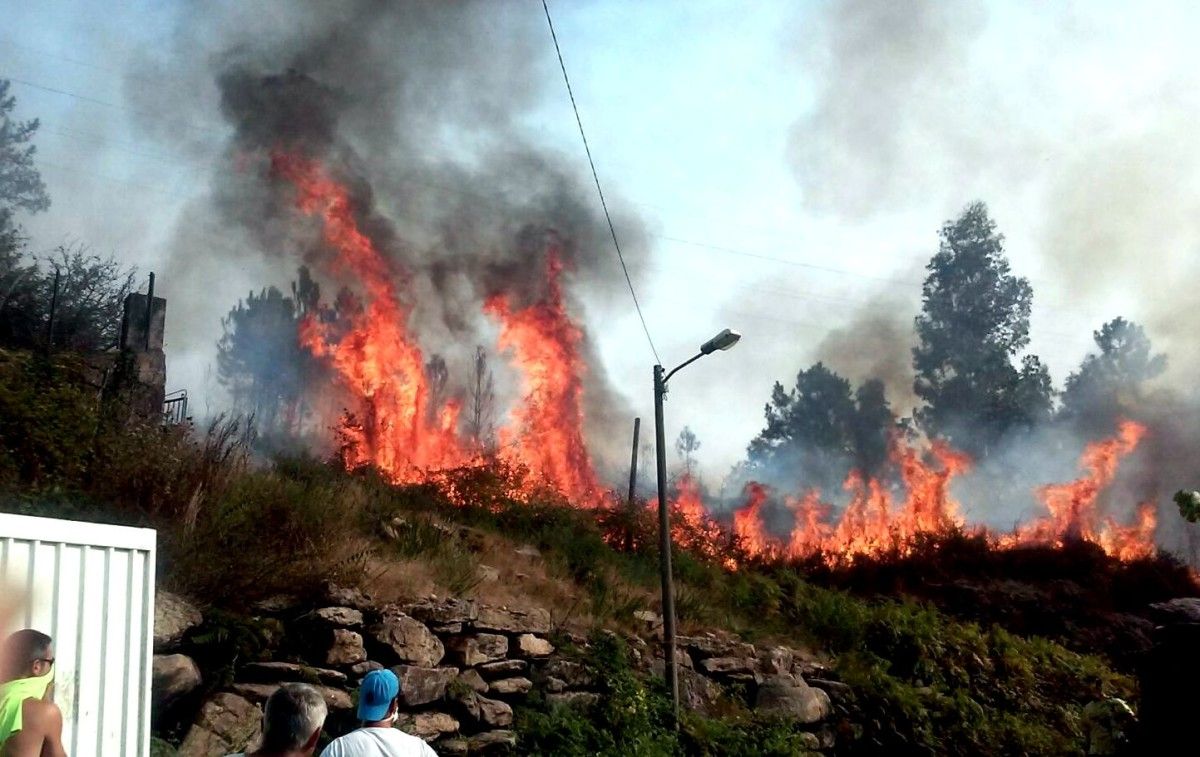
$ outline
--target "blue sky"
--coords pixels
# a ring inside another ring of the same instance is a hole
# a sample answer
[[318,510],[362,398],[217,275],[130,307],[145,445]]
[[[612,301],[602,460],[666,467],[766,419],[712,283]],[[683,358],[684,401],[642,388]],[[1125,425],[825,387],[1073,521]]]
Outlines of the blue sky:
[[[639,284],[647,321],[665,362],[680,362],[713,332],[730,325],[746,334],[742,344],[680,373],[668,406],[668,438],[688,423],[703,443],[699,458],[714,484],[758,429],[770,386],[822,357],[857,380],[908,349],[904,332],[880,340],[826,339],[869,312],[903,329],[917,312],[921,267],[936,248],[936,229],[974,198],[986,200],[1005,235],[1014,269],[1035,283],[1034,349],[1049,363],[1059,386],[1090,346],[1090,331],[1117,314],[1144,320],[1155,340],[1171,349],[1176,381],[1198,366],[1189,338],[1193,323],[1164,304],[1186,296],[1197,272],[1200,149],[1191,137],[1197,114],[1196,15],[1189,4],[915,2],[904,3],[555,2],[551,6],[604,188],[616,205],[640,215],[651,234],[647,272]],[[0,37],[0,77],[12,77],[21,115],[42,118],[38,157],[55,206],[24,222],[36,251],[76,239],[149,270],[160,270],[186,202],[202,191],[225,134],[218,114],[198,123],[159,113],[160,135],[146,135],[133,105],[176,94],[181,82],[146,67],[129,74],[134,56],[169,57],[186,8],[168,2],[0,1],[7,23]],[[269,267],[252,257],[215,280],[167,281],[170,388],[187,388],[203,408],[220,402],[209,368],[222,314],[250,289],[274,283]],[[651,358],[629,303],[597,303],[581,292],[608,374],[644,419],[649,419]],[[521,115],[526,132],[587,168],[548,34],[536,70],[548,77],[536,106]],[[540,2],[508,2],[503,12],[542,15]],[[176,325],[180,318],[212,324],[208,338]],[[903,381],[895,381],[893,396],[903,403]]]

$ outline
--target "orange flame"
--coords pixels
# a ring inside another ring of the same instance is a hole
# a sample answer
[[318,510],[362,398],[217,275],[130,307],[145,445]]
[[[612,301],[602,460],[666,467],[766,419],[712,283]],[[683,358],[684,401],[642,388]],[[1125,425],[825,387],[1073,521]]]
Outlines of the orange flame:
[[[733,532],[740,537],[743,548],[754,557],[804,558],[818,553],[831,563],[897,549],[903,552],[916,536],[943,533],[964,526],[959,506],[948,491],[954,478],[970,470],[971,458],[936,440],[924,452],[895,440],[890,450],[889,461],[899,472],[906,493],[903,502],[894,507],[891,493],[881,481],[852,470],[843,484],[851,500],[836,523],[830,521],[831,505],[822,501],[818,490],[811,490],[797,497],[784,497],[784,504],[793,513],[794,525],[786,541],[771,534],[765,526],[762,512],[770,490],[755,482],[746,486],[746,502],[733,513]],[[1119,460],[1134,450],[1145,433],[1145,427],[1130,421],[1122,421],[1116,436],[1087,445],[1080,464],[1087,474],[1073,482],[1040,487],[1037,491],[1051,515],[991,540],[1000,548],[1041,543],[1060,545],[1071,539],[1085,539],[1097,544],[1108,554],[1124,561],[1152,555],[1155,548],[1156,509],[1151,501],[1140,504],[1135,523],[1125,526],[1098,515],[1095,506],[1099,493],[1113,481]]]
[[366,293],[366,308],[352,316],[349,328],[341,337],[333,335],[327,325],[309,315],[302,324],[299,336],[301,343],[316,355],[326,357],[344,383],[363,404],[364,417],[343,423],[345,464],[352,467],[370,462],[398,482],[414,481],[424,469],[452,467],[470,459],[457,437],[458,404],[431,409],[422,351],[408,331],[409,308],[401,301],[394,283],[404,275],[378,250],[372,240],[360,230],[346,186],[331,178],[318,162],[294,155],[277,153],[272,156],[272,171],[295,185],[297,209],[321,221],[324,241],[337,252],[336,264],[357,276]]
[[[325,243],[336,252],[335,271],[353,275],[362,286],[366,306],[350,313],[348,329],[338,324],[337,329],[313,316],[305,317],[298,338],[313,354],[328,359],[342,382],[361,403],[361,413],[349,413],[341,425],[344,462],[351,467],[371,463],[399,484],[425,478],[431,472],[461,466],[477,458],[477,451],[459,436],[460,402],[453,398],[437,404],[431,394],[422,351],[408,325],[411,309],[403,300],[397,282],[404,282],[408,275],[378,250],[372,239],[360,229],[348,190],[315,161],[296,155],[277,153],[272,156],[272,173],[289,181],[296,189],[296,206],[303,214],[319,218]],[[563,268],[555,249],[547,255],[546,294],[542,300],[522,309],[513,309],[504,293],[488,299],[483,310],[500,321],[499,348],[509,353],[521,376],[524,399],[510,412],[512,425],[500,429],[501,458],[516,469],[525,468],[577,504],[596,506],[602,502],[601,489],[584,441],[582,332],[567,314],[559,281]]]
[[1048,509],[1049,515],[1019,528],[1014,536],[1016,542],[1058,544],[1081,539],[1097,543],[1114,556],[1151,554],[1154,549],[1153,534],[1156,523],[1156,514],[1152,504],[1144,503],[1139,506],[1138,521],[1134,526],[1123,527],[1099,515],[1096,505],[1099,494],[1114,480],[1120,460],[1135,450],[1146,433],[1146,427],[1134,421],[1121,420],[1115,436],[1088,444],[1081,457],[1080,465],[1085,475],[1068,483],[1043,486],[1035,492]]
[[600,487],[587,450],[583,430],[583,380],[585,365],[580,353],[584,334],[566,312],[559,280],[563,267],[556,250],[551,248],[547,257],[547,292],[542,300],[520,310],[513,310],[506,295],[500,294],[489,298],[483,309],[501,322],[498,346],[511,354],[513,364],[521,374],[525,403],[511,411],[513,427],[502,428],[499,434],[501,445],[531,470],[544,476],[549,483],[575,503],[593,506],[600,503]]
[[747,552],[753,555],[769,556],[778,551],[776,540],[768,533],[762,518],[761,508],[768,498],[769,492],[767,487],[756,482],[749,482],[745,488],[747,503],[735,512],[733,518],[733,528],[743,547]]
[[[695,478],[685,474],[679,481],[676,497],[670,505],[671,511],[671,536],[675,544],[694,553],[711,558],[718,555],[722,544],[728,542],[728,537],[723,529],[709,515],[703,503],[699,483]],[[656,507],[653,503],[647,503],[652,510]]]

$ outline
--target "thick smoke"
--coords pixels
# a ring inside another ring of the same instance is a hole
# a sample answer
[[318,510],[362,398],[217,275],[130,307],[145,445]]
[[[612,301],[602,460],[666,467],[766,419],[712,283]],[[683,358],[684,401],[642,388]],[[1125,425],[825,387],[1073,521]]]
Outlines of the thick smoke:
[[[793,127],[788,153],[807,206],[822,215],[886,230],[902,217],[943,220],[974,197],[997,204],[1018,275],[1033,275],[1038,324],[1058,333],[1080,328],[1063,314],[1100,313],[1089,329],[1118,314],[1144,325],[1157,350],[1168,353],[1168,371],[1130,413],[1151,428],[1141,447],[1125,464],[1107,502],[1118,519],[1126,518],[1140,496],[1161,502],[1159,540],[1171,549],[1183,546],[1183,527],[1169,502],[1174,489],[1198,485],[1197,395],[1192,378],[1200,367],[1194,336],[1200,327],[1192,284],[1200,273],[1199,238],[1195,221],[1200,207],[1200,149],[1190,134],[1200,112],[1195,66],[1174,63],[1189,47],[1190,10],[1175,7],[1135,25],[1108,9],[934,2],[888,3],[849,0],[826,5],[789,40],[819,90]],[[1034,499],[998,496],[999,491],[1070,479],[1087,434],[1059,426],[1012,438],[958,488],[971,516],[1002,528],[1031,513]],[[872,308],[854,318],[857,326],[829,335],[817,356],[848,375],[877,369],[893,393],[912,334]],[[1047,352],[1035,326],[1034,343],[1053,364],[1059,388],[1078,359]],[[872,324],[893,338],[871,340]],[[856,345],[873,345],[852,360]]]
[[[197,4],[180,29],[176,57],[155,64],[177,72],[205,95],[181,98],[180,109],[207,123],[217,111],[231,136],[223,147],[224,161],[212,178],[210,196],[182,222],[168,278],[220,271],[256,258],[255,272],[274,272],[257,285],[288,282],[298,265],[328,255],[311,226],[298,222],[285,194],[267,178],[265,164],[272,150],[287,149],[323,159],[352,192],[360,224],[407,278],[414,328],[427,354],[439,353],[448,361],[452,383],[465,383],[476,344],[493,345],[495,327],[480,311],[488,295],[505,291],[516,308],[542,297],[547,246],[556,242],[566,263],[568,292],[586,292],[590,302],[615,301],[624,285],[596,199],[577,158],[545,149],[523,119],[547,97],[563,98],[543,15],[533,5],[477,2],[429,3],[358,0],[338,3],[258,3],[251,14],[242,3]],[[589,347],[587,392],[592,439],[618,438],[628,418]],[[639,273],[646,244],[639,219],[617,216],[633,274]],[[181,315],[210,329],[241,292],[231,291]],[[326,280],[328,292],[342,283]]]
[[829,331],[815,349],[812,362],[822,362],[857,386],[871,379],[883,381],[888,400],[894,412],[901,416],[910,416],[919,402],[913,391],[914,377],[911,348],[915,341],[914,318],[919,308],[916,292],[909,301],[892,292],[885,292],[871,299],[871,303],[857,310],[848,324]]
[[[848,218],[859,218],[878,211],[892,210],[908,201],[916,187],[927,188],[945,173],[957,174],[968,168],[964,160],[984,152],[985,135],[968,135],[960,129],[965,110],[980,106],[957,96],[963,89],[963,66],[973,38],[981,27],[982,15],[976,3],[945,3],[934,0],[900,3],[851,0],[832,4],[816,30],[800,30],[804,37],[821,40],[816,46],[804,48],[806,67],[818,76],[822,89],[812,110],[795,125],[791,138],[790,156],[807,205]],[[939,144],[965,137],[958,152],[942,151]],[[989,132],[988,141],[998,136]]]

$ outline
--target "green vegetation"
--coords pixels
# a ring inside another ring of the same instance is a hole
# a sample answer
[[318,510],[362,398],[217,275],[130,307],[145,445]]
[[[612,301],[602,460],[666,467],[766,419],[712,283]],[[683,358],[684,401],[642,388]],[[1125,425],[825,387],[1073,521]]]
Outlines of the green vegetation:
[[591,706],[552,705],[537,696],[516,711],[520,753],[527,755],[665,757],[677,755],[715,756],[787,756],[809,754],[809,737],[791,724],[776,719],[755,717],[743,707],[736,706],[722,718],[708,718],[685,712],[678,734],[670,728],[670,699],[661,680],[640,677],[630,664],[629,652],[618,636],[600,633],[593,636],[587,652],[578,657],[596,673],[600,698]]
[[[653,519],[640,510],[581,511],[546,492],[524,503],[508,496],[524,481],[523,472],[498,465],[445,472],[419,485],[395,487],[371,471],[348,473],[329,463],[294,457],[256,464],[250,452],[251,438],[240,420],[221,420],[203,433],[149,426],[112,430],[79,365],[4,352],[0,361],[0,489],[8,510],[156,526],[160,534],[162,574],[168,584],[231,612],[282,591],[300,595],[325,581],[364,582],[368,559],[441,559],[462,571],[452,589],[469,590],[476,562],[465,530],[538,548],[556,577],[577,587],[580,615],[613,628],[628,624],[657,586]],[[911,601],[869,600],[813,584],[798,567],[749,565],[736,543],[711,544],[703,556],[683,551],[676,556],[681,622],[727,628],[747,639],[809,645],[835,658],[833,674],[852,686],[855,698],[849,714],[835,716],[842,751],[852,754],[1070,754],[1082,750],[1082,707],[1103,696],[1134,697],[1133,683],[1102,659],[1070,651],[1054,643],[952,618],[931,606]],[[593,650],[606,693],[597,711],[556,708],[535,700],[519,714],[520,733],[531,754],[794,754],[807,742],[785,724],[762,722],[736,706],[717,720],[689,716],[678,736],[663,727],[665,698],[655,682],[635,674],[620,644],[600,637]],[[252,626],[218,612],[199,636],[214,671],[233,659],[252,659],[271,644],[269,628]],[[721,566],[730,558],[746,566],[732,573]],[[394,535],[379,538],[384,523],[393,524]]]

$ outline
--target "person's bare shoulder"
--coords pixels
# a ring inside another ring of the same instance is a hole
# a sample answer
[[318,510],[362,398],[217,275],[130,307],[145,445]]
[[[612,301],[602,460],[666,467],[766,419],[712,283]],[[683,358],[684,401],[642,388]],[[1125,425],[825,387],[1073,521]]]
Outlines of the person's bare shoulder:
[[39,757],[44,754],[61,754],[61,733],[63,724],[61,711],[55,703],[30,698],[22,703],[22,729],[12,736],[0,751],[1,757]]
[[23,704],[23,729],[35,731],[41,734],[61,734],[62,724],[62,717],[61,710],[54,702],[35,699],[28,699]]

